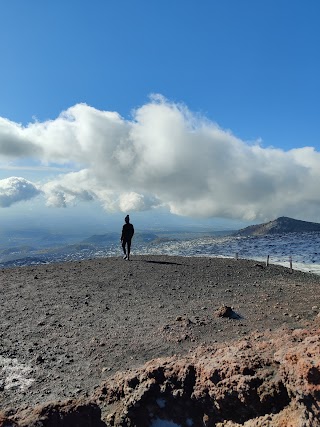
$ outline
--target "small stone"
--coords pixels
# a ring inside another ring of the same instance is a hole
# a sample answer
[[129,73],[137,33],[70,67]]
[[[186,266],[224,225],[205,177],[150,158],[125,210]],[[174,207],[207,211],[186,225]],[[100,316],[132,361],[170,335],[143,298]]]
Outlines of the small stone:
[[222,305],[215,313],[217,317],[223,317],[232,318],[234,313],[231,307]]
[[40,355],[38,355],[36,359],[36,363],[43,363],[44,362],[44,358]]

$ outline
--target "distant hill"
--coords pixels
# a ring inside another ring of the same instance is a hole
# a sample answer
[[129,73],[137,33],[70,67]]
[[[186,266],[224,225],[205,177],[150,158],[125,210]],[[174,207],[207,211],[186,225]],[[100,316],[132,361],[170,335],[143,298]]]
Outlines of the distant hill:
[[118,242],[119,240],[119,233],[113,232],[109,232],[111,233],[108,233],[100,235],[93,235],[88,238],[84,239],[81,243],[87,243],[97,245],[103,245],[108,244],[112,242]]
[[[101,246],[112,243],[119,243],[120,239],[120,234],[115,232],[112,232],[101,235],[94,235],[82,241],[81,243],[86,243],[97,246]],[[147,243],[152,241],[158,238],[158,235],[155,234],[150,232],[136,232],[134,235],[133,241],[137,243]]]
[[320,224],[316,223],[293,219],[288,217],[281,217],[277,219],[263,224],[253,225],[240,230],[232,235],[239,236],[261,236],[273,234],[282,234],[294,232],[298,233],[309,232],[320,232]]

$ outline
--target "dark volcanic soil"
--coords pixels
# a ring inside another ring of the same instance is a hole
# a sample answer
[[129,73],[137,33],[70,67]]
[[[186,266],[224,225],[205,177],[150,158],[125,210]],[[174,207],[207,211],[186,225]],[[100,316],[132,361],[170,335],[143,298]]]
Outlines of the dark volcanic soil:
[[[200,345],[233,340],[255,331],[274,330],[284,325],[290,328],[300,328],[317,316],[320,310],[320,276],[295,271],[291,274],[288,269],[278,266],[267,267],[254,261],[228,259],[151,256],[136,256],[129,263],[119,258],[109,258],[69,263],[54,264],[43,266],[8,269],[0,271],[1,302],[0,344],[0,385],[1,409],[31,406],[50,401],[89,395],[103,380],[117,371],[139,366],[148,360],[156,357],[177,354],[183,355]],[[216,316],[216,311],[223,305],[231,306],[239,318],[230,319]]]

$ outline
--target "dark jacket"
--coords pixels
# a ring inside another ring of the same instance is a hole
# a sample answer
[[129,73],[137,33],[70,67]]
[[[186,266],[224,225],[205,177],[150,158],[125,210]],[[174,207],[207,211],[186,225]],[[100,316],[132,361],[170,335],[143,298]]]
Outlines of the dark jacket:
[[134,228],[132,224],[131,223],[128,223],[124,224],[122,229],[121,240],[126,240],[124,241],[131,240],[134,234]]

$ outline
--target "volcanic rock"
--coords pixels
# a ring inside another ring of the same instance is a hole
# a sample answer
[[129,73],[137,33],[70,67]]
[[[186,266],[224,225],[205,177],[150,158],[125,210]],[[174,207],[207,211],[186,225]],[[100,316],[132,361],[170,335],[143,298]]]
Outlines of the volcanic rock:
[[118,373],[103,383],[87,401],[72,401],[48,405],[31,410],[20,411],[13,415],[2,414],[0,426],[24,427],[121,426],[151,427],[163,422],[184,427],[215,427],[255,426],[284,427],[320,427],[320,326],[316,323],[308,329],[284,330],[265,334],[261,340],[261,334],[253,334],[247,339],[233,342],[228,345],[219,345],[208,347],[199,347],[187,356],[183,357],[176,356],[152,360],[139,369]]
[[217,317],[233,318],[237,315],[236,314],[232,309],[231,307],[223,305],[215,313]]

